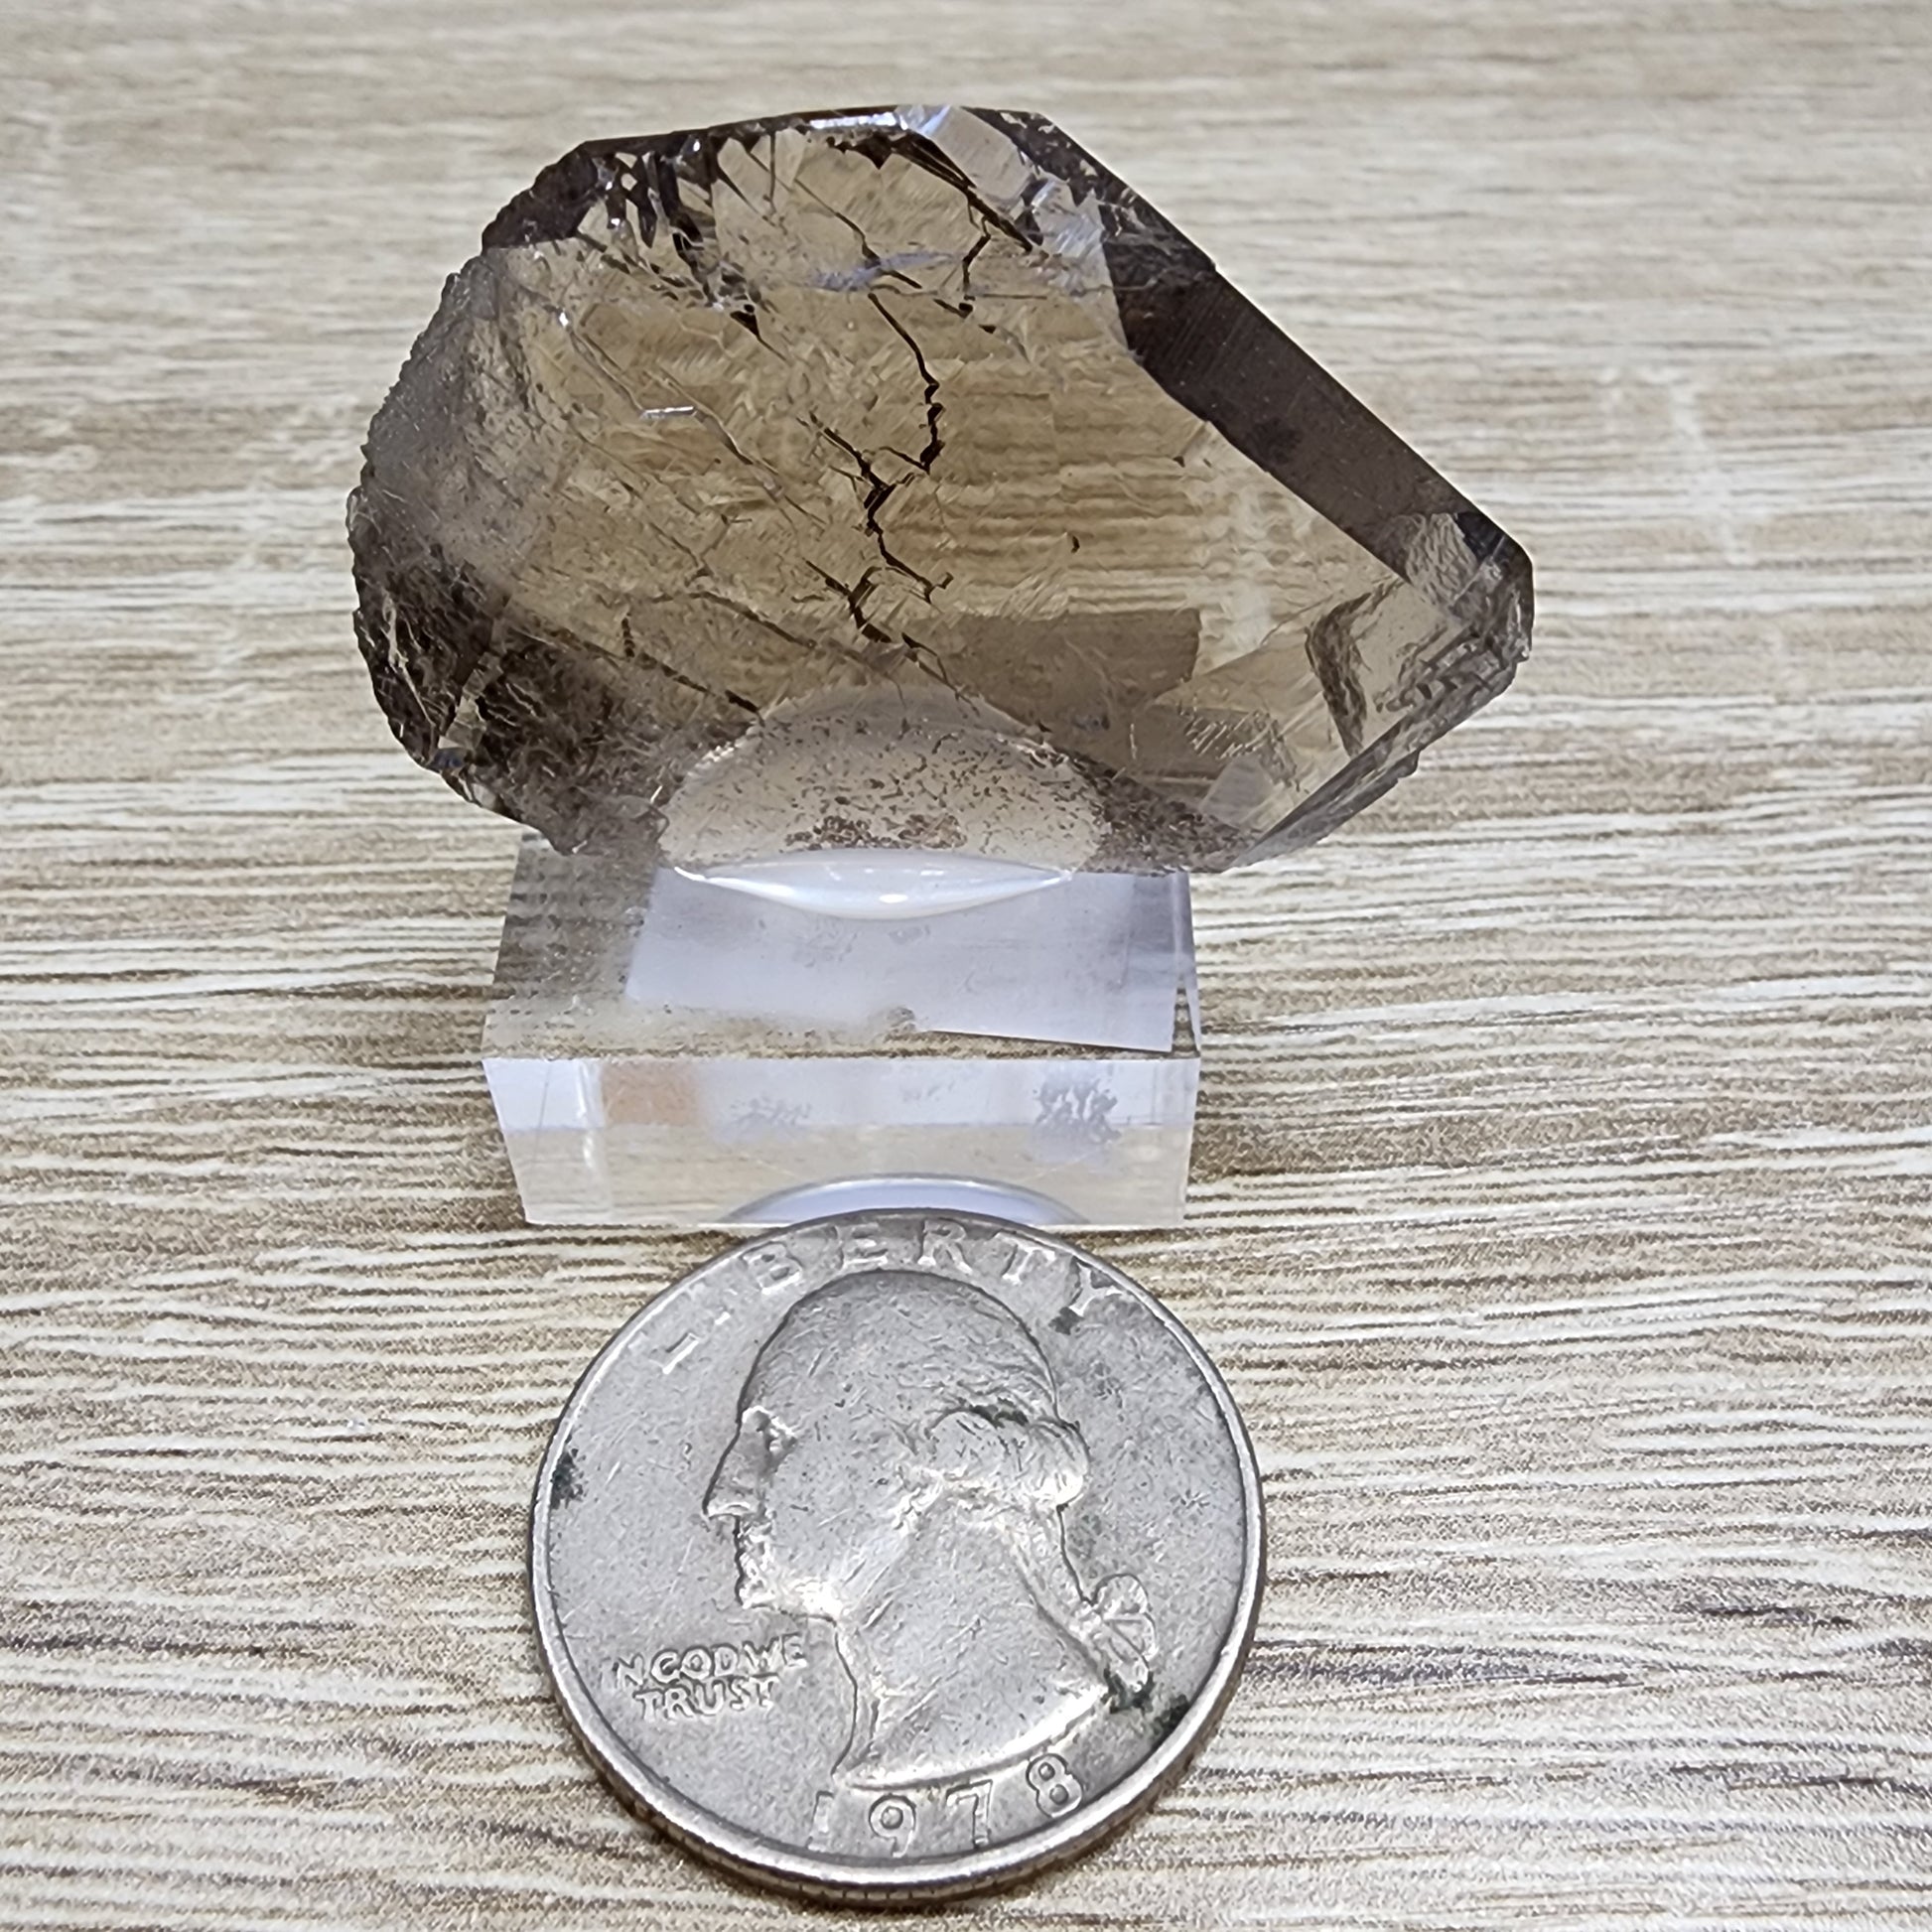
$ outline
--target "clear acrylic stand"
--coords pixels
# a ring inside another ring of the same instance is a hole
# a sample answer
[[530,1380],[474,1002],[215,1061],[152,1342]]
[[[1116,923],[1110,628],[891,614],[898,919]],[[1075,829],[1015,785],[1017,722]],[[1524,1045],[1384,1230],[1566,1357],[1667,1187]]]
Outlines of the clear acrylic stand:
[[846,1208],[911,1204],[974,1209],[1039,1225],[1170,1225],[1182,1216],[1198,1074],[1198,1010],[1186,875],[1055,874],[947,854],[799,854],[699,877],[662,865],[640,881],[606,858],[560,855],[528,833],[520,849],[484,1038],[484,1066],[528,1220],[541,1223],[778,1224]]

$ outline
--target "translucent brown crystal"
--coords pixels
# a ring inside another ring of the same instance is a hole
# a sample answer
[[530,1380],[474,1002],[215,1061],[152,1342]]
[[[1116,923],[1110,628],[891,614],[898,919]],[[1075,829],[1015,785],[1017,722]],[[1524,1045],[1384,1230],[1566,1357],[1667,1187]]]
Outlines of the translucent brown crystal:
[[381,703],[408,752],[468,796],[538,827],[554,843],[704,862],[823,846],[917,846],[1073,867],[1214,869],[1317,838],[1412,767],[1419,751],[1505,686],[1529,642],[1530,567],[1522,551],[1232,288],[1194,244],[1048,121],[1023,112],[912,107],[792,116],[578,147],[491,221],[375,416],[349,520],[359,594],[357,632]]

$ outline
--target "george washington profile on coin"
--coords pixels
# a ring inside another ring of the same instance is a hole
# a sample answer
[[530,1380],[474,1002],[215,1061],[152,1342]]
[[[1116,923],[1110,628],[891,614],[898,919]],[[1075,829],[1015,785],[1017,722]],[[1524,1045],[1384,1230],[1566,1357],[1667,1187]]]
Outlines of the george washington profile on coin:
[[889,1268],[841,1279],[798,1300],[758,1353],[738,1400],[738,1426],[703,1499],[706,1515],[733,1525],[739,1602],[827,1621],[854,1689],[851,1731],[833,1772],[847,1786],[880,1790],[993,1772],[1045,1749],[1097,1716],[1133,1706],[1147,1694],[1157,1644],[1140,1580],[1120,1574],[1089,1587],[1076,1573],[1064,1541],[1062,1511],[1088,1486],[1088,1447],[1061,1411],[1048,1362],[1025,1324],[1001,1302],[966,1283]]

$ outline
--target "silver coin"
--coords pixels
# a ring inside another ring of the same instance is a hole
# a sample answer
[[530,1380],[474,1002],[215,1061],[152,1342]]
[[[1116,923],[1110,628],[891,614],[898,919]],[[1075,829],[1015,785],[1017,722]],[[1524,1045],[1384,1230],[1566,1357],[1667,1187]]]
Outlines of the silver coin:
[[565,1714],[594,1760],[626,1800],[681,1841],[742,1874],[818,1897],[876,1902],[947,1895],[1018,1877],[1067,1857],[1136,1812],[1178,1774],[1230,1697],[1254,1627],[1262,1563],[1262,1521],[1255,1459],[1228,1389],[1181,1323],[1125,1275],[1060,1240],[985,1217],[897,1209],[835,1215],[747,1242],[655,1298],[596,1358],[566,1406],[540,1471],[532,1514],[532,1593],[541,1649]]

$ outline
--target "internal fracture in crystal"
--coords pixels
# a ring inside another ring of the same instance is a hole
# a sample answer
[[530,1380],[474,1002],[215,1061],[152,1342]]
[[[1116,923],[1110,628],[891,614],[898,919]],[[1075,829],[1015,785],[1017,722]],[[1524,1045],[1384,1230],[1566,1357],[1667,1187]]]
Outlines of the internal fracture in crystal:
[[554,845],[706,866],[838,846],[949,851],[1068,870],[1216,869],[1318,838],[1413,767],[1421,750],[1504,687],[1529,644],[1531,574],[1523,552],[1226,282],[1199,248],[1048,121],[1023,112],[911,107],[792,116],[578,147],[491,220],[375,417],[349,518],[359,597],[357,632],[379,699],[405,749],[467,796],[538,827]]

